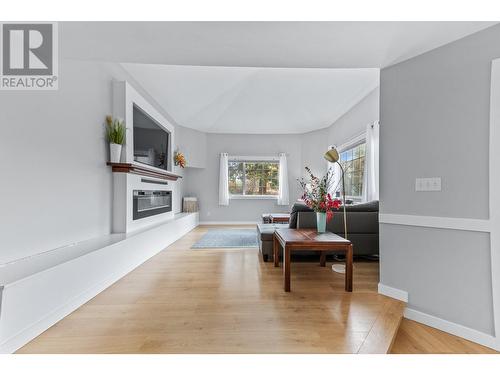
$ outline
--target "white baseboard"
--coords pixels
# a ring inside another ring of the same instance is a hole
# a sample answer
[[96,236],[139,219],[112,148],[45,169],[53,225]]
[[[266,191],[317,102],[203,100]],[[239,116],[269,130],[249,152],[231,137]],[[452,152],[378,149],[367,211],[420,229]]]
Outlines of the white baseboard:
[[379,283],[378,286],[378,293],[387,296],[404,302],[408,302],[408,293],[405,291],[388,286],[381,283]]
[[[404,312],[404,317],[451,334],[455,335],[476,343],[492,348],[496,350],[500,350],[500,345],[498,345],[495,337],[479,331],[427,314],[411,308],[406,308]],[[378,293],[404,302],[408,302],[408,292],[379,283],[378,286]]]
[[404,317],[451,334],[488,347],[496,350],[500,350],[500,347],[497,343],[495,337],[479,331],[430,315],[407,307],[404,312]]
[[201,221],[200,220],[199,225],[255,225],[259,223],[258,221]]

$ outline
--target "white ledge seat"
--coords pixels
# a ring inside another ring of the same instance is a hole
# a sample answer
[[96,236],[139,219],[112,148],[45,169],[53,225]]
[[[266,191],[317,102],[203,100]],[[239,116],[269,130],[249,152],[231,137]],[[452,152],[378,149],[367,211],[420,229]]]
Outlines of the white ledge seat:
[[198,213],[181,213],[162,223],[125,234],[112,234],[63,247],[0,265],[0,353],[12,353],[115,282],[197,226],[199,222]]

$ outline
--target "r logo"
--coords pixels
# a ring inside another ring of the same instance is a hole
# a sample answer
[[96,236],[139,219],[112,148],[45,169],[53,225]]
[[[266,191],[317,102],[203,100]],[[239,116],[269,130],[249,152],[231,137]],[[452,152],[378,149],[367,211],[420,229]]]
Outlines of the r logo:
[[53,25],[49,23],[43,24],[8,24],[2,24],[2,44],[3,48],[2,73],[5,76],[24,76],[28,75],[35,76],[42,76],[53,75],[53,60],[54,56],[53,51],[54,47],[53,42]]

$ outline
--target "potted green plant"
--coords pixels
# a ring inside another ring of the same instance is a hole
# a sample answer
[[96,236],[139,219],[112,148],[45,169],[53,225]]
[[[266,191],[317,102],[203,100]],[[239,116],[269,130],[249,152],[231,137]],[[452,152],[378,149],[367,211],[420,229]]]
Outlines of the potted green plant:
[[316,212],[317,220],[317,233],[324,233],[326,230],[326,223],[332,219],[334,211],[340,207],[341,201],[337,199],[333,199],[328,191],[330,190],[333,171],[328,170],[325,176],[319,178],[313,175],[309,167],[304,167],[309,176],[309,180],[308,181],[303,178],[299,179],[299,182],[303,191],[302,199],[306,205]]
[[114,119],[109,114],[106,118],[106,136],[109,143],[110,149],[110,163],[118,163],[120,162],[122,146],[124,144],[126,128],[123,121],[118,119]]

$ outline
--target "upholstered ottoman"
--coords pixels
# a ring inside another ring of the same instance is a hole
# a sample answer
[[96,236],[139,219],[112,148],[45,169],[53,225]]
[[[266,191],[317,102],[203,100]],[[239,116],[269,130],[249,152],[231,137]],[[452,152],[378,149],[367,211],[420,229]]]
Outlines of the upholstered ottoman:
[[259,245],[259,249],[262,256],[264,262],[271,260],[273,260],[273,237],[274,233],[277,228],[287,228],[290,226],[287,224],[257,224],[258,237]]

